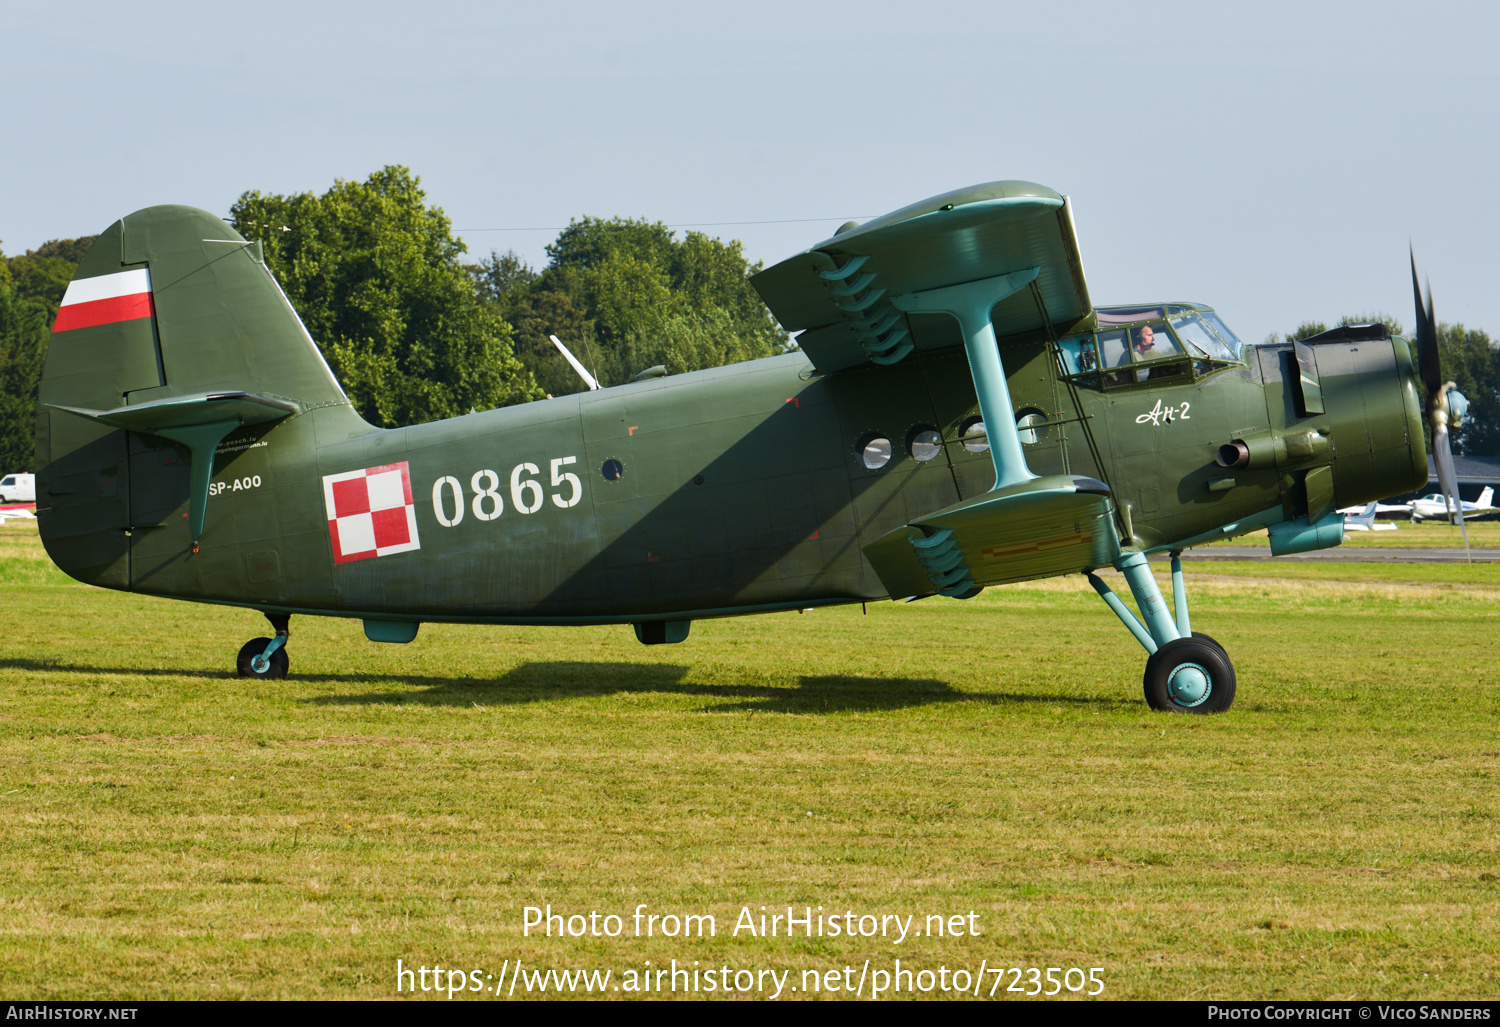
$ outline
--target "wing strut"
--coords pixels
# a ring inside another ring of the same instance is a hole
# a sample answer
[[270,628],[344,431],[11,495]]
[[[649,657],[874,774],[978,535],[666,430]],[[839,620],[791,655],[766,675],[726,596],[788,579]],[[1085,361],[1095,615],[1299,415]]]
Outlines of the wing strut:
[[1025,288],[1037,277],[1040,268],[1033,267],[1003,275],[962,284],[896,296],[891,302],[899,309],[908,312],[947,312],[959,321],[996,472],[995,490],[1035,479],[1025,461],[1006,377],[991,319],[991,311],[995,305]]

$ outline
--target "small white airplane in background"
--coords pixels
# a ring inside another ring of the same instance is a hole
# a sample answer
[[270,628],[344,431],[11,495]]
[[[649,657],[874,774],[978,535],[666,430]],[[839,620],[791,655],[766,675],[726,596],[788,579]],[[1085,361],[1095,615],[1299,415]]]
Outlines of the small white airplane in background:
[[1344,531],[1375,531],[1396,530],[1397,526],[1392,523],[1377,523],[1375,519],[1382,505],[1372,501],[1365,508],[1356,507],[1346,508],[1340,512],[1345,514]]
[[[1447,519],[1450,514],[1450,506],[1445,496],[1441,493],[1433,493],[1414,500],[1411,505],[1411,514],[1414,519]],[[1486,487],[1476,502],[1461,501],[1462,512],[1466,520],[1478,516],[1500,513],[1500,508],[1493,505],[1494,488]]]

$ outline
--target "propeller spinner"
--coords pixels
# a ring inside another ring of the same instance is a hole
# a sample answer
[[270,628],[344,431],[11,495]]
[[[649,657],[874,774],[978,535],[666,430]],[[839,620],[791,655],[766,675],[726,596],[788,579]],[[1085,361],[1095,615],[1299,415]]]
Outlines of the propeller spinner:
[[1449,427],[1459,428],[1468,405],[1467,400],[1456,390],[1454,381],[1444,381],[1437,341],[1437,329],[1429,282],[1425,299],[1418,278],[1413,251],[1411,258],[1413,287],[1415,301],[1420,371],[1427,394],[1425,413],[1431,426],[1433,454],[1437,467],[1439,483],[1452,517],[1456,517],[1463,535],[1466,554],[1472,561],[1461,504],[1456,485],[1456,476],[1450,444]]

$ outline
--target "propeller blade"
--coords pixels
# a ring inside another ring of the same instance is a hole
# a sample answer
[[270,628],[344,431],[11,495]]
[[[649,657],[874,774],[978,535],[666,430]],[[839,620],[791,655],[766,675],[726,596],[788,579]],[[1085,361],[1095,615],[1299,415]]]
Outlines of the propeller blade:
[[1419,353],[1419,365],[1424,385],[1430,397],[1435,396],[1443,383],[1441,364],[1436,342],[1436,325],[1429,283],[1425,305],[1423,294],[1418,279],[1413,250],[1411,256],[1412,278],[1415,302],[1416,334]]
[[1435,425],[1433,432],[1433,448],[1440,484],[1450,510],[1450,524],[1454,514],[1463,534],[1466,556],[1471,563],[1472,558],[1462,512],[1462,503],[1458,495],[1455,470],[1449,442],[1449,436],[1446,425]]

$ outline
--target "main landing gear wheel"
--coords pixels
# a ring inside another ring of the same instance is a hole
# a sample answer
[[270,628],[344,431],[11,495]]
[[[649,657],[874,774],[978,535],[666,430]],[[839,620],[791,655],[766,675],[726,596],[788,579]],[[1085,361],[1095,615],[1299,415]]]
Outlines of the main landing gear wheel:
[[1226,661],[1228,660],[1227,652],[1222,645],[1210,636],[1203,633],[1194,631],[1192,634],[1192,639],[1205,643],[1219,650],[1219,652],[1224,653]]
[[240,649],[237,659],[237,671],[241,678],[281,679],[286,677],[289,666],[289,661],[284,645],[278,648],[268,657],[264,656],[267,646],[273,641],[269,638],[261,637],[250,640]]
[[1223,648],[1210,637],[1195,632],[1192,637],[1172,640],[1159,647],[1148,659],[1144,676],[1145,699],[1153,710],[1200,714],[1222,712],[1229,709],[1234,699],[1236,682],[1233,666]]

